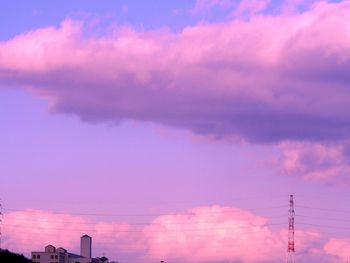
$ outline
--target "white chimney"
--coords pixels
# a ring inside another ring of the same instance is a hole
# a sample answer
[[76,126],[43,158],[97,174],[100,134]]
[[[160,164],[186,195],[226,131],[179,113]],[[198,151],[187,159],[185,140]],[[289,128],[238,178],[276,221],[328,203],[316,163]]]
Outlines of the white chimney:
[[86,258],[91,258],[92,242],[92,238],[90,236],[86,235],[85,235],[81,237],[81,256],[85,257]]

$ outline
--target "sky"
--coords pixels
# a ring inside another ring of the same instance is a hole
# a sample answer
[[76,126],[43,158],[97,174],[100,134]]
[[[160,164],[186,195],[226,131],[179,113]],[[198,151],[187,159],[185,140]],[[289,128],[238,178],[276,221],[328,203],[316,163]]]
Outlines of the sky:
[[1,222],[1,247],[30,256],[30,251],[42,251],[48,243],[79,254],[79,237],[85,234],[93,237],[93,257],[104,256],[119,262],[229,263],[274,263],[285,261],[287,253],[289,197],[294,194],[296,262],[312,263],[317,262],[333,263],[346,262],[350,254],[350,89],[350,1],[284,0],[146,0],[3,1],[0,6],[0,196],[3,216]]

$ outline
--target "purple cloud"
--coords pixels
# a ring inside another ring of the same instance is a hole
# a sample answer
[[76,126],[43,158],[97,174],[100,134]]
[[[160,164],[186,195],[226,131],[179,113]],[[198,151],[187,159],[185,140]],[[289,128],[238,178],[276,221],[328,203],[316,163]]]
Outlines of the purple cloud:
[[281,150],[281,156],[274,165],[281,168],[281,173],[302,176],[305,180],[314,181],[325,181],[329,183],[338,183],[350,185],[350,182],[348,178],[350,171],[350,161],[348,153],[348,148],[343,144],[325,144],[306,142],[284,142],[279,145],[279,149]]
[[299,14],[284,14],[251,17],[249,21],[235,20],[218,24],[201,24],[186,28],[180,34],[163,31],[138,32],[130,28],[115,27],[107,36],[86,36],[82,22],[67,20],[58,28],[45,28],[25,33],[0,44],[0,84],[5,85],[21,85],[48,99],[53,111],[78,115],[81,119],[94,122],[107,121],[117,123],[127,120],[156,123],[190,130],[196,134],[211,135],[220,138],[237,137],[249,141],[262,143],[289,140],[338,141],[348,138],[350,125],[349,102],[350,97],[348,72],[350,68],[350,35],[349,25],[343,22],[350,19],[350,0],[339,3],[320,2],[309,11]]

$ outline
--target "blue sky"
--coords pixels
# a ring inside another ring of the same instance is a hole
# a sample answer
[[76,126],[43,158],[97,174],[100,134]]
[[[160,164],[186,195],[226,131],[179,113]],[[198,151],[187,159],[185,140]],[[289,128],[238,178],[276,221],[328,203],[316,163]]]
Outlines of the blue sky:
[[68,17],[78,17],[86,15],[107,17],[105,19],[121,25],[129,25],[143,30],[154,29],[161,27],[167,27],[178,30],[189,24],[194,24],[197,18],[186,15],[180,15],[181,19],[172,13],[176,10],[185,12],[189,9],[194,7],[194,1],[160,1],[156,0],[144,1],[129,1],[107,0],[100,1],[96,0],[88,1],[80,0],[62,3],[61,1],[42,1],[35,0],[30,2],[16,1],[7,1],[2,4],[2,14],[0,20],[3,29],[0,34],[1,39],[5,40],[23,32],[33,30],[39,27],[56,26],[60,24],[62,20]]

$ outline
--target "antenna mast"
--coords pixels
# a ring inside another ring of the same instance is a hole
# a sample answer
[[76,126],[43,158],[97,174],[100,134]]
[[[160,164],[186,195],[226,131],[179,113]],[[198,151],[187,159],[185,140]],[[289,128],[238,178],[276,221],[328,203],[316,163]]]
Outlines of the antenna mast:
[[295,253],[294,231],[294,218],[295,214],[294,207],[294,202],[293,195],[290,195],[289,206],[289,218],[288,223],[289,221],[288,234],[288,246],[287,253],[288,251],[287,258],[287,263],[295,263],[294,255]]

